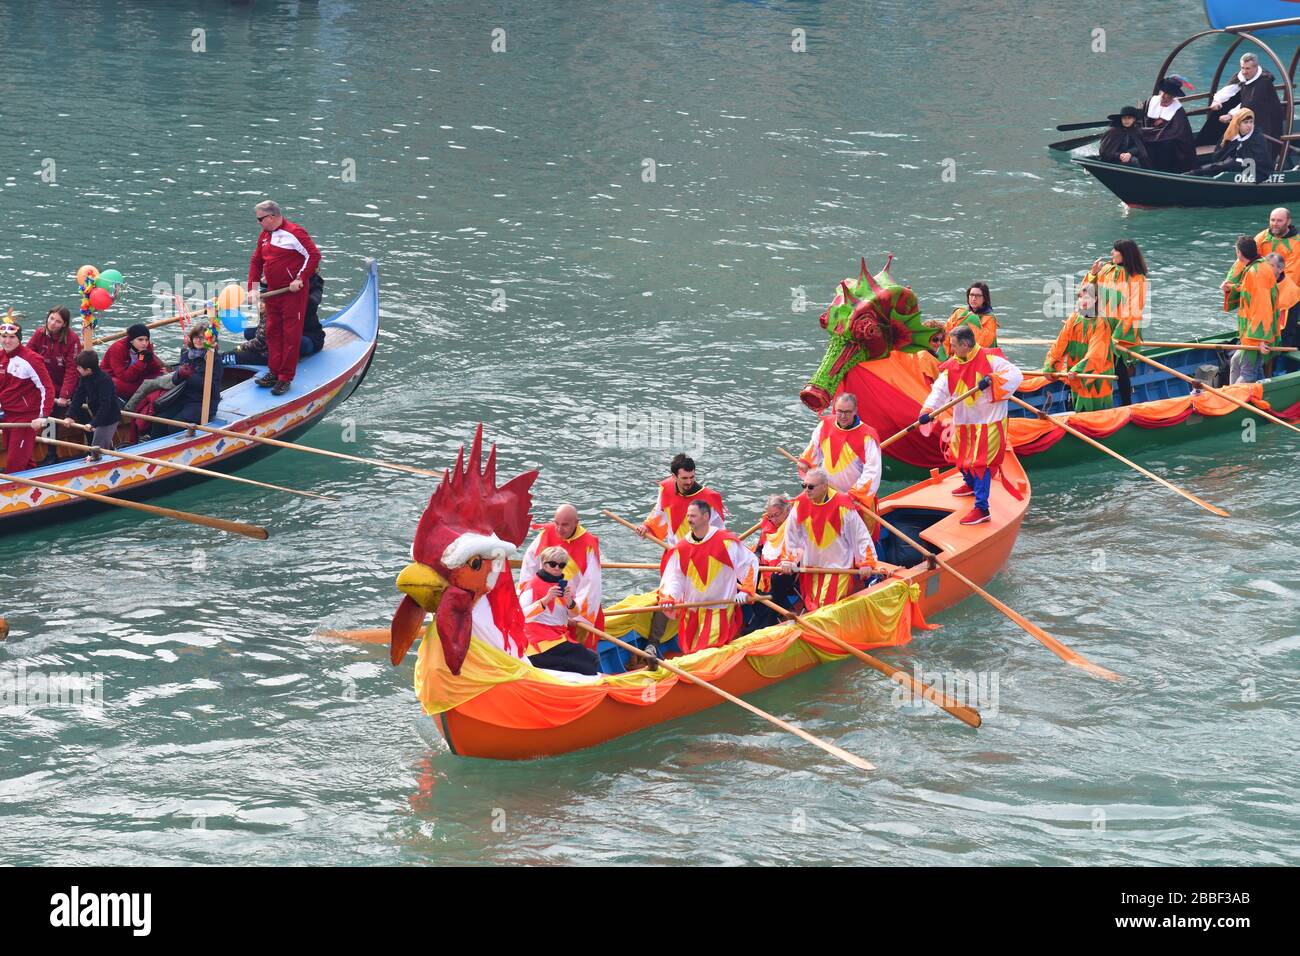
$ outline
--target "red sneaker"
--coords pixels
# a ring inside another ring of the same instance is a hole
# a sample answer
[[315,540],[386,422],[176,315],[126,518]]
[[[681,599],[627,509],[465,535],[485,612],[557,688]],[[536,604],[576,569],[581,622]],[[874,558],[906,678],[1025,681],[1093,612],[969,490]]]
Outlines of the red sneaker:
[[952,495],[956,497],[969,497],[975,495],[975,490],[967,484],[963,482],[962,486],[952,492]]
[[990,521],[990,512],[978,508],[974,508],[962,518],[959,523],[963,525],[974,525]]

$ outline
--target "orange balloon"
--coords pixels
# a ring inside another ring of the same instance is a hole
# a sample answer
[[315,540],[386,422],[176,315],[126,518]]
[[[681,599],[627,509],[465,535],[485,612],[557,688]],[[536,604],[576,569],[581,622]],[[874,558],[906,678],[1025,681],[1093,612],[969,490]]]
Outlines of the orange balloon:
[[80,267],[77,273],[77,281],[79,285],[83,284],[89,280],[93,280],[99,275],[99,271],[95,266],[87,264]]
[[245,298],[245,292],[242,286],[236,284],[232,284],[220,289],[217,299],[218,307],[222,310],[233,310],[238,309],[243,305]]

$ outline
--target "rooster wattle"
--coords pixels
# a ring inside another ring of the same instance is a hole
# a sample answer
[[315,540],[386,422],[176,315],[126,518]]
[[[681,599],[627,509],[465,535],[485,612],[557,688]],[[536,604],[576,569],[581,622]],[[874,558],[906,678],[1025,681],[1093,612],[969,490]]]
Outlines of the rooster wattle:
[[530,525],[531,487],[538,474],[536,470],[517,476],[499,488],[495,486],[495,446],[490,450],[485,467],[480,471],[483,427],[478,425],[467,464],[463,445],[453,470],[444,474],[419,522],[412,548],[413,561],[397,576],[397,587],[405,596],[393,616],[391,631],[391,661],[399,665],[421,630],[426,613],[432,612],[446,663],[453,674],[459,674],[470,645],[475,607],[486,597],[491,618],[504,643],[523,655],[523,618],[507,559],[523,541]]

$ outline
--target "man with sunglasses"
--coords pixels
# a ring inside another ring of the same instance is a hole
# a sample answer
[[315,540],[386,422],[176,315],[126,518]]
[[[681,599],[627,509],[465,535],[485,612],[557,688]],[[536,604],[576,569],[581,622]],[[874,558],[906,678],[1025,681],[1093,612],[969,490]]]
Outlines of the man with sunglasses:
[[814,468],[807,471],[802,484],[804,491],[795,501],[784,526],[784,549],[788,559],[781,561],[782,573],[795,573],[802,567],[818,567],[856,570],[856,574],[808,572],[801,573],[800,590],[806,610],[812,611],[843,599],[857,589],[861,579],[869,577],[875,571],[876,555],[870,534],[851,496],[832,488],[826,470]]
[[[536,576],[541,567],[541,555],[548,549],[559,547],[568,555],[568,563],[563,570],[568,581],[567,588],[575,603],[575,612],[600,629],[604,629],[601,563],[598,538],[582,526],[575,506],[570,503],[563,503],[557,507],[552,521],[535,527],[540,532],[523,555],[519,581],[526,582]],[[591,637],[588,631],[579,636]]]
[[875,430],[858,417],[858,400],[853,393],[844,392],[835,400],[833,416],[822,419],[814,430],[809,444],[797,463],[801,481],[810,468],[821,468],[827,473],[831,487],[836,491],[845,493],[874,511],[876,506],[876,497],[882,473],[882,462],[879,437]]
[[270,292],[288,288],[285,293],[265,299],[268,372],[255,380],[257,385],[271,388],[273,395],[279,396],[288,392],[296,372],[308,302],[309,284],[320,262],[320,253],[310,236],[301,226],[284,218],[277,203],[266,199],[255,207],[255,215],[261,229],[250,264],[247,289],[252,294],[263,280]]
[[[667,606],[666,615],[678,618],[679,647],[684,654],[727,644],[741,633],[743,620],[740,605],[750,603],[757,590],[758,558],[732,533],[711,525],[712,509],[706,501],[696,499],[687,508],[688,530],[667,554],[659,588],[660,603]],[[674,604],[712,602],[716,607],[673,609]]]

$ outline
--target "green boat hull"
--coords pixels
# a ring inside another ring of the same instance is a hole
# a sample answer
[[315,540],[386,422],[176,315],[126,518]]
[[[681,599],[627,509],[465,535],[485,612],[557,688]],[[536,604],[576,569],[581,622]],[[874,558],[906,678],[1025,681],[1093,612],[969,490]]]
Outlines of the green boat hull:
[[[1189,451],[1207,446],[1210,438],[1220,442],[1241,441],[1245,419],[1252,418],[1260,427],[1274,427],[1270,422],[1242,408],[1221,416],[1203,416],[1194,412],[1182,422],[1168,427],[1146,428],[1130,422],[1108,436],[1097,440],[1112,450],[1139,463],[1173,449],[1186,446]],[[1021,454],[1021,462],[1031,471],[1086,465],[1092,467],[1102,464],[1121,465],[1105,453],[1070,435],[1065,435],[1051,447],[1034,454]],[[1272,378],[1261,380],[1265,399],[1274,411],[1285,409],[1300,402],[1300,359],[1278,357]],[[1167,392],[1187,395],[1188,387],[1173,377],[1139,364],[1141,370],[1134,376],[1135,396],[1134,407],[1144,404],[1135,399],[1144,392]],[[1150,358],[1190,374],[1190,370],[1215,353],[1206,350],[1163,349],[1143,351]],[[892,480],[913,480],[926,474],[924,470],[889,457],[886,449],[883,476]],[[1060,414],[1065,408],[1062,386],[1055,386],[1052,414]],[[1226,343],[1235,338],[1227,334],[1202,338],[1194,341]],[[1042,392],[1018,396],[1041,405]],[[1160,394],[1152,399],[1167,398],[1169,394]]]

